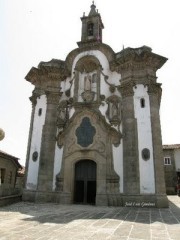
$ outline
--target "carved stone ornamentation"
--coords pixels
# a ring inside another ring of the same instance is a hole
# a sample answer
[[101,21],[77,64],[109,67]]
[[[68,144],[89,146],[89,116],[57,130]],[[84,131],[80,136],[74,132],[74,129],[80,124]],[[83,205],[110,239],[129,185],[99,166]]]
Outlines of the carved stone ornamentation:
[[64,144],[64,136],[63,131],[60,131],[57,136],[56,138],[57,140],[57,144],[59,148],[62,148]]
[[81,95],[85,103],[86,102],[92,102],[93,101],[95,96],[95,92],[87,90],[88,91],[84,91]]
[[113,128],[111,128],[110,131],[110,135],[112,144],[116,147],[117,147],[121,144],[120,143],[122,137],[122,134],[118,131]]
[[60,98],[62,94],[59,92],[52,92],[46,91],[47,101],[48,104],[58,104]]
[[56,189],[55,190],[59,192],[62,192],[63,190],[63,179],[60,174],[60,171],[56,176]]
[[69,118],[68,106],[68,102],[66,100],[62,100],[59,105],[57,109],[57,127],[61,129],[62,128],[64,127]]
[[125,84],[121,84],[118,88],[118,89],[122,96],[123,97],[133,96],[134,94],[133,87],[136,85],[132,82]]
[[112,84],[111,84],[109,88],[109,91],[112,93],[114,93],[116,89],[116,86]]
[[142,151],[142,156],[143,160],[147,161],[148,160],[150,159],[150,150],[146,148],[145,147]]
[[100,137],[97,142],[96,140],[93,147],[95,147],[101,154],[104,153],[106,148],[104,143],[101,139]]
[[37,103],[37,97],[39,97],[35,94],[34,94],[30,97],[29,98],[32,104],[32,106],[35,106]]
[[161,84],[159,83],[156,83],[152,84],[147,84],[148,88],[148,93],[150,94],[161,95],[162,89],[161,88]]
[[105,95],[100,95],[100,97],[101,101],[105,101],[106,98]]

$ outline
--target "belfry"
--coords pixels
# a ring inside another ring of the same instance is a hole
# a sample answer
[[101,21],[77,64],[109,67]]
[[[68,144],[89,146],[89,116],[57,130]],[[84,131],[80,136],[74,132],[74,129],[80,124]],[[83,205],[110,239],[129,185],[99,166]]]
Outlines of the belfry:
[[157,82],[156,71],[161,68],[167,59],[152,52],[150,47],[144,46],[137,48],[125,48],[116,54],[109,45],[103,43],[103,31],[104,27],[101,17],[93,1],[88,17],[84,14],[81,18],[82,24],[81,40],[77,43],[78,47],[68,54],[65,61],[54,59],[48,62],[40,62],[37,68],[33,66],[25,78],[35,86],[31,97],[32,109],[26,165],[26,181],[22,199],[29,201],[35,201],[52,202],[68,204],[87,204],[117,206],[124,206],[131,202],[138,204],[144,203],[156,207],[167,207],[168,203],[165,191],[161,131],[159,112],[161,96],[161,84]]

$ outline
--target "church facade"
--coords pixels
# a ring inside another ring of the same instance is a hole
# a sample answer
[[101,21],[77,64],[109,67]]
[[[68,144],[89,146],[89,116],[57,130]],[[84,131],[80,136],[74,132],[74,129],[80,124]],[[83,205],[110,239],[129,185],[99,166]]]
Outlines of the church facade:
[[151,48],[145,46],[138,48],[126,48],[115,54],[111,47],[102,42],[103,22],[93,2],[88,16],[81,17],[82,26],[81,40],[76,48],[69,53],[65,61],[54,59],[48,62],[40,62],[37,68],[33,67],[26,76],[26,80],[32,83],[35,87],[31,98],[32,106],[32,114],[30,127],[26,166],[26,181],[23,196],[23,200],[53,202],[69,204],[76,203],[115,206],[137,205],[143,203],[158,207],[167,207],[168,203],[165,188],[160,120],[159,111],[161,96],[161,84],[157,82],[156,71],[161,68],[167,59],[152,52]]

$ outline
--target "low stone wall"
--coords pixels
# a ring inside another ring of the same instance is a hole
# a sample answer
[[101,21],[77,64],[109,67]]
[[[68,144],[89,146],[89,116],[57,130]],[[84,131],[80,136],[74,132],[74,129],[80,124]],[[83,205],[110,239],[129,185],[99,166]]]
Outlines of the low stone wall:
[[22,195],[13,195],[9,196],[6,196],[0,197],[0,207],[11,204],[21,201],[22,201]]
[[0,189],[0,197],[3,197],[15,195],[22,195],[22,189],[18,188],[8,187],[1,186]]

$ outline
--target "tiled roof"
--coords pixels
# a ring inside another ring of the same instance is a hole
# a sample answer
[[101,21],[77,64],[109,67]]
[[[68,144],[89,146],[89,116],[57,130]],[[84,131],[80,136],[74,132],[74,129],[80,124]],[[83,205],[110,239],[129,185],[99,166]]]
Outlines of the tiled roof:
[[15,159],[19,159],[18,158],[5,152],[0,150],[0,155],[13,158]]
[[17,168],[22,168],[21,164],[17,161],[20,159],[16,157],[5,152],[0,150],[0,157],[2,157],[6,159],[8,159],[15,162],[15,164],[19,167]]
[[180,144],[171,144],[169,145],[163,145],[163,149],[180,149]]

